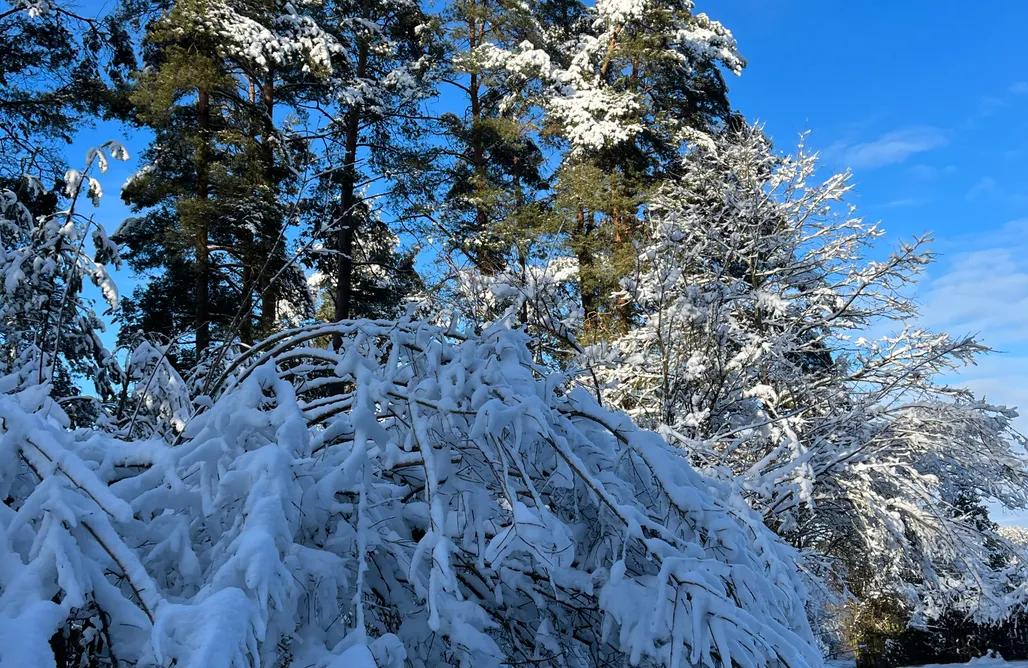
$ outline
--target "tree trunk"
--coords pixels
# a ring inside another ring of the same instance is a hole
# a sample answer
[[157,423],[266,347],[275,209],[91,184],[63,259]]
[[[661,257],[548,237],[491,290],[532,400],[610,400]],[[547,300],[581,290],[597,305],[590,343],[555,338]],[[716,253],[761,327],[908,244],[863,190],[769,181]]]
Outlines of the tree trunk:
[[[255,273],[254,268],[260,261],[253,234],[241,227],[240,232],[241,238],[239,242],[241,250],[240,260],[242,265],[242,275],[240,293],[239,313],[244,314],[239,326],[239,337],[242,343],[250,345],[254,342],[255,336],[252,314],[254,295],[258,288],[255,284]],[[248,101],[255,106],[257,99],[257,87],[254,78],[247,78]]]
[[[502,258],[492,244],[493,240],[490,231],[489,213],[484,205],[477,203],[475,211],[474,236],[478,245],[471,249],[470,255],[476,266],[483,274],[494,275],[503,270]],[[471,110],[472,128],[471,136],[472,164],[477,179],[476,188],[485,188],[487,178],[485,148],[480,131],[483,111],[481,102],[482,88],[481,80],[478,74],[473,72],[470,76],[468,91]],[[485,19],[479,22],[473,13],[469,20],[469,50],[474,50],[484,42]],[[487,3],[483,0],[482,7]]]
[[205,87],[200,87],[198,93],[197,109],[200,140],[196,160],[197,179],[196,186],[196,197],[198,201],[195,237],[196,270],[195,285],[195,342],[197,360],[210,343],[209,308],[210,270],[209,234],[206,205],[209,193],[209,161],[210,153],[209,138],[210,117],[209,90]]
[[598,324],[598,306],[593,276],[595,260],[588,246],[588,237],[592,227],[587,221],[586,213],[584,208],[579,208],[577,214],[577,225],[575,233],[578,242],[574,244],[576,257],[579,265],[579,280],[581,296],[581,300],[584,316],[583,320],[585,333],[587,334],[594,330]]
[[[273,332],[278,321],[277,310],[279,292],[277,283],[273,279],[279,268],[273,256],[277,249],[277,243],[280,230],[274,219],[264,221],[260,243],[262,252],[255,259],[265,267],[261,275],[261,290],[262,296],[260,326],[262,336],[266,336]],[[274,193],[274,153],[272,143],[272,137],[274,133],[274,75],[270,70],[261,88],[261,99],[265,113],[262,148],[266,183],[270,190]]]
[[[615,274],[613,278],[616,286],[635,259],[635,246],[632,244],[635,218],[631,214],[627,214],[617,207],[612,210],[611,218],[614,234],[614,266]],[[612,305],[613,316],[616,322],[612,323],[616,326],[618,332],[624,334],[630,331],[633,311],[630,300],[626,297],[619,297]]]
[[[342,181],[338,214],[334,218],[341,226],[336,235],[336,248],[338,256],[334,305],[334,322],[350,319],[353,282],[353,245],[358,219],[354,214],[356,203],[355,191],[357,179],[356,163],[362,111],[357,104],[348,110],[345,119],[344,161],[342,173]],[[363,40],[359,46],[356,76],[360,78],[366,75],[368,56],[368,46]],[[337,349],[341,346],[341,336],[336,332],[333,336],[333,347]],[[368,19],[369,7],[367,2],[364,2],[364,18]]]

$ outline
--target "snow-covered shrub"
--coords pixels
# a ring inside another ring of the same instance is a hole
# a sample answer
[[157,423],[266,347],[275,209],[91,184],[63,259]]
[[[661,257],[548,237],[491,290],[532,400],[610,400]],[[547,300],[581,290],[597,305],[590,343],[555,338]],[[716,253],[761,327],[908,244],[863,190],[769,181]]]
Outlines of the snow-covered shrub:
[[128,437],[148,438],[158,434],[171,439],[181,432],[193,411],[193,402],[188,384],[177,372],[170,359],[174,347],[173,343],[158,344],[152,343],[143,336],[137,336],[126,357],[122,392],[118,406],[116,420],[119,432]]
[[[359,321],[309,327],[276,334],[237,358],[212,386],[213,400],[191,418],[178,439],[123,440],[91,429],[73,430],[43,384],[0,397],[0,665],[54,665],[50,637],[74,621],[102,657],[122,664],[176,666],[477,666],[693,665],[818,666],[793,555],[727,487],[693,472],[677,448],[598,405],[591,395],[534,366],[523,334],[499,327],[469,338],[416,322]],[[345,344],[336,352],[307,345],[338,332]]]

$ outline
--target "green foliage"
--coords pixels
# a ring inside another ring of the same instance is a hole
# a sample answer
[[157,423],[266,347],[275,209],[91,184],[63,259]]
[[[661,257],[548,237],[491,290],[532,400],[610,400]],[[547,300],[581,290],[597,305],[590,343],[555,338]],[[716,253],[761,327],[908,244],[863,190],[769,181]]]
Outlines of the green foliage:
[[452,64],[439,75],[443,82],[460,93],[459,113],[449,112],[437,119],[445,145],[437,155],[438,182],[440,186],[439,224],[448,236],[447,248],[463,254],[479,270],[488,275],[503,271],[508,264],[526,260],[529,252],[527,240],[546,231],[543,196],[550,183],[544,174],[546,159],[539,145],[538,121],[519,100],[526,81],[502,69],[488,66],[480,56],[480,49],[488,45],[511,48],[528,39],[539,40],[541,31],[530,5],[509,1],[464,0],[450,4],[442,14],[446,57]]
[[[154,131],[156,137],[144,157],[148,165],[124,188],[122,197],[145,215],[121,229],[118,236],[129,248],[126,258],[137,272],[148,274],[154,279],[136,292],[122,317],[132,330],[142,327],[180,341],[191,331],[197,346],[238,336],[245,342],[278,326],[280,295],[295,288],[296,273],[284,270],[288,262],[285,232],[287,201],[299,185],[291,163],[302,158],[303,147],[284,142],[275,122],[276,104],[291,105],[313,74],[298,73],[298,63],[284,63],[276,70],[255,66],[248,52],[233,42],[231,22],[239,11],[239,22],[271,19],[262,3],[239,3],[227,8],[202,0],[182,0],[148,25],[144,49],[147,67],[137,74],[132,97],[138,122]],[[284,287],[279,283],[290,278],[294,282]],[[231,24],[220,31],[218,21]]]

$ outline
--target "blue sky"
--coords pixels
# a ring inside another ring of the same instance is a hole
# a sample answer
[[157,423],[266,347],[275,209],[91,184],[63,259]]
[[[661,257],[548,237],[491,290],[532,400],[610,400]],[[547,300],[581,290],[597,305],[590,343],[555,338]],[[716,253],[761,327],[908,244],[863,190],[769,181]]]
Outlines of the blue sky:
[[[917,0],[860,2],[813,0],[698,0],[697,8],[731,28],[749,65],[740,77],[730,77],[731,101],[752,120],[762,120],[781,150],[795,146],[799,131],[810,130],[808,145],[822,152],[828,168],[852,168],[856,187],[853,200],[867,220],[882,221],[890,242],[931,230],[939,257],[917,289],[926,324],[958,334],[978,332],[985,342],[1003,351],[963,375],[963,380],[995,402],[1028,407],[1028,255],[1028,50],[1024,29],[1028,22],[1028,3],[994,0],[974,4]],[[145,142],[145,135],[106,125],[79,138],[71,157],[110,137],[124,137],[134,159],[127,165],[116,164],[102,180],[108,194],[97,214],[112,231],[127,211],[116,195]],[[123,294],[131,291],[130,279],[123,271],[119,280]],[[1021,419],[1020,426],[1028,432],[1028,419]]]
[[702,3],[697,6],[732,29],[749,64],[741,76],[730,82],[732,103],[751,118],[762,119],[784,149],[801,129],[811,130],[810,144],[824,151],[828,163],[837,168],[852,167],[858,187],[856,203],[868,217],[883,217],[890,229],[904,234],[932,229],[941,237],[995,229],[1025,213],[1028,203],[1028,184],[1021,183],[1028,151],[1028,41],[1024,37],[1028,6],[1017,2],[847,2],[735,0]]

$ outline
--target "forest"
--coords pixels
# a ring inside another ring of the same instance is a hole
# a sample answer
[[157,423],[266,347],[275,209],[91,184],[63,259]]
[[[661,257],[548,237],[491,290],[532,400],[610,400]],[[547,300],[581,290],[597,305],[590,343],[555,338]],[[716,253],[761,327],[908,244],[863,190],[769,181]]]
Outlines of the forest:
[[[802,668],[844,658],[866,667],[969,660],[993,648],[1007,659],[1028,659],[1028,531],[996,525],[988,508],[1028,508],[1028,457],[1013,407],[993,405],[953,381],[953,373],[992,352],[980,340],[923,328],[912,289],[934,259],[929,235],[885,247],[883,230],[855,210],[851,174],[828,171],[800,136],[772,138],[729,100],[729,86],[748,64],[731,31],[686,0],[240,0],[0,1],[0,666],[322,667],[326,668],[684,666]],[[121,186],[107,176],[113,161],[130,161],[134,174]],[[103,213],[112,197],[132,208],[124,221]],[[115,122],[138,138],[98,136]],[[81,136],[96,138],[84,154],[69,147]]]

